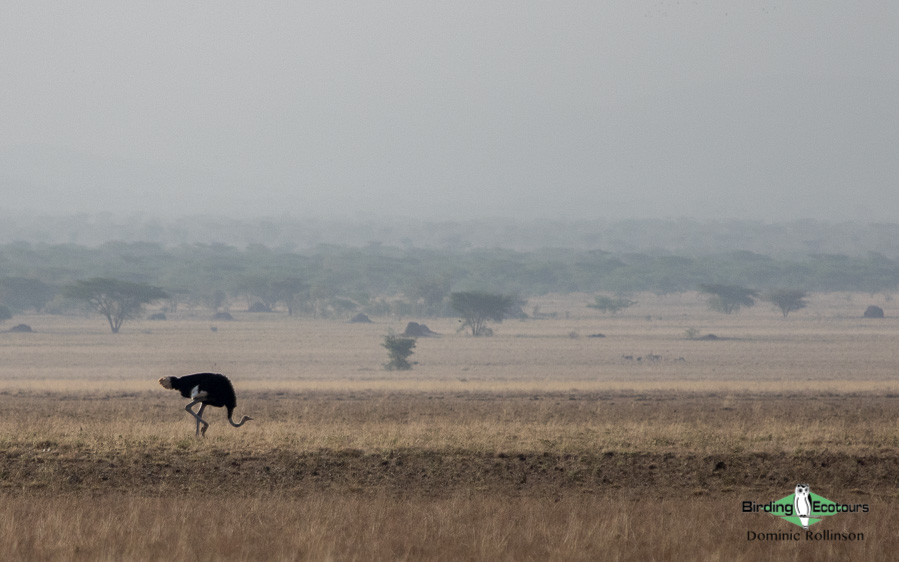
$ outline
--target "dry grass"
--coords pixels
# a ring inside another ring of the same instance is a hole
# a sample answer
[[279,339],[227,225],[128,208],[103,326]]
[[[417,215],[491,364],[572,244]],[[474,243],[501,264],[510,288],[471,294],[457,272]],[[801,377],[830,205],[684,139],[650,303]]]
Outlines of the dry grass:
[[[135,322],[110,335],[101,318],[28,317],[36,334],[0,333],[0,554],[1,559],[385,559],[641,559],[800,559],[889,559],[896,546],[889,500],[899,495],[899,421],[895,412],[898,323],[883,296],[816,295],[809,308],[784,319],[764,305],[728,317],[707,311],[698,296],[636,297],[640,304],[619,317],[604,317],[587,307],[592,295],[542,298],[539,309],[556,319],[503,322],[493,338],[476,339],[456,334],[456,320],[428,320],[428,325],[445,337],[418,341],[413,372],[382,371],[387,354],[379,344],[388,330],[402,331],[405,320],[363,325],[244,314],[212,331],[204,315],[185,312],[166,322]],[[865,543],[748,543],[746,530],[779,530],[782,524],[769,516],[739,514],[739,500],[782,498],[799,478],[832,499],[862,498],[877,510],[870,518],[842,516],[827,529],[850,527],[869,536]],[[224,372],[234,379],[239,399],[237,412],[257,419],[238,431],[226,425],[222,411],[211,410],[209,439],[197,441],[182,399],[157,385],[158,377],[210,370]],[[872,302],[888,310],[884,321],[861,320],[861,311]],[[719,336],[717,341],[687,340],[689,328]]]
[[783,524],[767,514],[737,514],[735,498],[684,498],[611,497],[513,498],[471,494],[442,499],[364,497],[342,494],[318,494],[297,500],[266,496],[223,498],[148,498],[127,495],[96,498],[58,498],[36,503],[20,497],[8,500],[0,517],[0,547],[10,560],[496,560],[737,560],[887,560],[899,545],[893,524],[896,507],[875,503],[876,517],[845,519],[829,526],[830,531],[857,532],[864,528],[864,542],[747,542],[747,531],[778,532]]
[[[805,452],[862,454],[884,450],[899,450],[899,427],[895,398],[866,393],[848,395],[828,393],[760,394],[647,393],[614,392],[593,394],[572,392],[561,394],[369,393],[244,393],[236,413],[249,412],[256,419],[238,431],[228,426],[222,409],[208,409],[205,416],[211,423],[207,438],[200,442],[242,451],[352,449],[376,452],[403,449],[447,451],[596,454],[607,451],[664,453],[689,451],[696,454]],[[194,420],[182,410],[185,403],[176,393],[161,391],[119,394],[0,394],[0,444],[7,450],[30,450],[45,442],[52,448],[80,447],[95,453],[154,445],[172,449],[193,434]]]

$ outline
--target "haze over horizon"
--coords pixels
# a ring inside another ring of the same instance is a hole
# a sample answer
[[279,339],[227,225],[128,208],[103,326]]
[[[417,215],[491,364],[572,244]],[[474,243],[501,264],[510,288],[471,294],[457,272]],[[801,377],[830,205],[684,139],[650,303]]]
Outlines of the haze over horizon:
[[240,2],[83,2],[68,4],[14,1],[0,5],[0,71],[6,80],[0,95],[0,210],[61,214],[102,211],[257,216],[409,216],[430,220],[499,217],[570,219],[661,217],[899,221],[899,158],[899,6],[886,2],[623,2],[554,4],[487,2],[244,3]]

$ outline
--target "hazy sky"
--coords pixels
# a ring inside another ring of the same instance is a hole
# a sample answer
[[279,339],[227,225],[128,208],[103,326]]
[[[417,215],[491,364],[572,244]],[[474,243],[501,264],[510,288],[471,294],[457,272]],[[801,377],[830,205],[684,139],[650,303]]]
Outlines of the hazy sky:
[[142,210],[151,212],[274,215],[413,215],[420,218],[506,216],[593,218],[658,216],[899,220],[899,4],[894,2],[770,1],[586,2],[464,1],[354,2],[114,1],[44,2],[31,0],[0,3],[0,207],[54,211]]

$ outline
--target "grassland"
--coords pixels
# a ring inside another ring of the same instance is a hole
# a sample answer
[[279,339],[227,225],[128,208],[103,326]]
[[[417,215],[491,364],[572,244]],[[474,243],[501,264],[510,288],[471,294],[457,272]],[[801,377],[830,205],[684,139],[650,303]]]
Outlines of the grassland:
[[[405,326],[405,319],[355,324],[239,313],[235,322],[210,322],[204,311],[181,311],[164,322],[134,321],[113,336],[100,318],[20,317],[36,330],[31,334],[0,333],[0,558],[5,559],[182,559],[349,560],[396,559],[569,560],[760,559],[891,559],[899,541],[893,530],[899,489],[899,383],[895,375],[899,323],[883,295],[815,295],[808,309],[783,318],[763,304],[730,316],[708,312],[697,295],[639,296],[640,305],[612,318],[585,307],[590,296],[547,297],[533,303],[555,318],[505,321],[491,339],[457,335],[455,319],[424,319],[442,338],[419,339],[412,372],[386,372],[382,335]],[[864,542],[747,542],[747,532],[790,531],[787,524],[770,515],[740,513],[742,500],[767,501],[789,495],[797,480],[809,481],[813,492],[843,503],[868,503],[870,515],[842,514],[824,523],[830,531],[864,532]],[[181,398],[157,385],[159,376],[212,370],[230,375],[239,395],[237,412],[257,419],[239,430],[228,426],[221,411],[207,409],[208,439],[196,440]],[[862,320],[861,311],[872,302],[887,309],[886,320]],[[716,340],[688,339],[688,335],[716,334]]]

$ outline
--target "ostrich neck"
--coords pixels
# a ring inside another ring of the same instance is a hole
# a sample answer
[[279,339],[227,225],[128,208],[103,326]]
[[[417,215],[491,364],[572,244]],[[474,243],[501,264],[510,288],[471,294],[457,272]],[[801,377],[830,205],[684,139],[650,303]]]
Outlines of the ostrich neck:
[[235,423],[229,416],[228,420],[231,425],[235,427],[239,427],[241,426],[245,423],[250,420],[247,416],[244,416],[239,423]]

